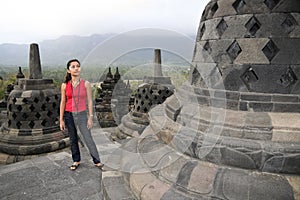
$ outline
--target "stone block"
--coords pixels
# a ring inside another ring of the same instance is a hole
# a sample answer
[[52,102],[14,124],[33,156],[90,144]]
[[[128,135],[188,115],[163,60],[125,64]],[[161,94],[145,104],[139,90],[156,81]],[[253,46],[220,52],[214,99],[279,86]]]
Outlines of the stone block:
[[249,105],[249,110],[256,112],[271,112],[273,109],[274,104],[272,103],[265,103],[255,102],[251,102],[247,105]]
[[295,95],[291,95],[277,94],[272,94],[272,102],[295,102],[293,103],[299,102],[299,96]]
[[286,173],[299,174],[300,172],[300,155],[292,155],[290,156],[274,156],[267,160],[264,165],[262,170],[265,171],[276,173]]
[[300,199],[300,177],[294,176],[286,176],[286,177],[290,184],[293,188],[294,194],[294,198],[296,199]]
[[273,112],[284,112],[299,113],[300,111],[300,103],[275,103],[274,105]]
[[189,159],[187,159],[183,157],[179,157],[178,159],[173,162],[173,163],[166,167],[161,169],[159,172],[159,176],[163,179],[164,179],[172,183],[175,183],[177,179],[179,173],[183,166],[184,165],[185,165],[188,160]]
[[288,64],[286,63],[295,64],[300,64],[298,52],[300,51],[300,39],[298,38],[285,38],[281,37],[283,38],[272,38],[273,41],[276,45],[279,50],[278,54],[277,54],[271,62],[273,64]]
[[143,189],[147,184],[150,184],[156,180],[155,176],[154,176],[150,173],[135,173],[130,175],[130,187],[132,191],[135,195],[135,196],[140,197]]
[[260,199],[265,200],[270,199],[274,200],[287,199],[294,199],[293,191],[288,181],[282,176],[277,175],[254,172],[253,173],[242,170],[235,169],[231,170],[227,169],[229,170],[220,171],[216,179],[214,187],[214,196],[219,198],[234,199],[245,199],[245,197],[249,199]]
[[182,193],[182,192],[172,188],[169,189],[169,190],[165,192],[163,196],[162,196],[160,200],[168,200],[172,199],[173,200],[183,200],[181,199],[188,200],[194,200],[196,198],[198,199],[200,197],[196,195],[193,195],[197,197],[193,197],[194,196],[187,193]]
[[262,51],[261,51],[266,44],[267,44],[268,40],[267,38],[246,38],[244,39],[237,39],[238,44],[239,44],[241,49],[241,53],[238,56],[234,61],[234,64],[247,64],[245,63],[254,64],[269,64],[269,61],[265,56]]
[[240,99],[246,101],[254,101],[259,102],[261,101],[265,102],[269,102],[271,101],[271,97],[273,96],[267,94],[251,93],[241,93],[241,95]]
[[259,14],[254,15],[260,24],[260,26],[255,35],[255,37],[260,38],[269,38],[270,35],[272,35],[272,38],[277,37],[288,37],[288,35],[285,30],[282,26],[283,21],[284,22],[286,14],[280,13],[263,13]]
[[295,131],[289,130],[291,131],[283,130],[273,130],[272,139],[272,141],[277,142],[300,142],[300,131],[298,130],[299,131]]
[[224,19],[228,27],[222,36],[222,39],[227,39],[244,38],[248,33],[248,31],[246,27],[243,25],[247,23],[247,21],[254,15],[246,14],[245,15],[227,16],[224,17]]
[[237,13],[233,6],[231,5],[236,1],[234,0],[219,0],[218,3],[218,8],[215,13],[214,16],[215,18],[229,15],[235,15]]
[[215,179],[215,177],[218,171],[218,167],[215,165],[207,163],[199,163],[194,169],[190,177],[190,178],[187,189],[193,192],[195,192],[201,194],[208,194],[212,192]]
[[297,0],[290,0],[288,1],[283,1],[275,5],[275,7],[271,10],[274,12],[298,12],[299,14],[300,10],[300,2]]
[[146,185],[143,189],[141,195],[141,199],[153,200],[157,200],[162,198],[163,196],[171,187],[165,183],[157,179],[151,183]]
[[266,113],[254,113],[248,112],[245,116],[245,123],[244,127],[255,127],[268,128],[272,128],[272,122],[270,116]]
[[269,12],[269,9],[261,3],[263,1],[259,0],[244,0],[244,1],[246,5],[243,10],[244,12],[242,13],[255,13],[253,14],[260,13],[264,13]]
[[212,19],[205,22],[205,26],[206,28],[201,40],[215,40],[219,39],[219,35],[216,28],[219,23],[220,22],[222,18],[218,18],[216,19]]

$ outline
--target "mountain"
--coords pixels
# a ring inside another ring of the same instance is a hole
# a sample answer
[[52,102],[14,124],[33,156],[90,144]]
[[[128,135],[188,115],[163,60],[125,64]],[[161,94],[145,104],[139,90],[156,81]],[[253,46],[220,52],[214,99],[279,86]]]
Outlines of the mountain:
[[[92,49],[98,44],[111,36],[108,34],[103,35],[94,35],[86,37],[76,36],[61,36],[60,38],[52,40],[46,40],[39,43],[39,48],[41,60],[42,65],[51,66],[55,66],[65,64],[66,61],[71,58],[76,58],[81,59]],[[0,65],[17,65],[28,66],[29,56],[29,48],[30,44],[13,44],[8,43],[0,45]]]
[[[65,66],[68,59],[77,58],[80,60],[92,65],[105,65],[113,63],[118,64],[124,64],[129,65],[142,62],[148,62],[153,60],[153,48],[162,48],[166,53],[165,61],[177,63],[175,62],[183,62],[179,60],[191,61],[192,54],[194,46],[194,40],[195,36],[184,36],[177,34],[154,31],[145,34],[145,29],[142,33],[136,32],[126,34],[96,34],[84,37],[74,35],[62,36],[53,40],[45,40],[39,43],[38,42],[42,66],[52,67],[59,66]],[[29,58],[29,48],[30,44],[13,44],[7,43],[0,45],[0,66],[28,66]]]

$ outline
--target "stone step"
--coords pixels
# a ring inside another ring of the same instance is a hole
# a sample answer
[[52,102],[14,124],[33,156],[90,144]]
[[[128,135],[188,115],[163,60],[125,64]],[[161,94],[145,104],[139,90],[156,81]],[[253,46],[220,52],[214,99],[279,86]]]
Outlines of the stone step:
[[139,144],[138,149],[148,167],[148,172],[142,173],[131,173],[129,179],[132,192],[141,199],[212,199],[210,198],[224,199],[294,199],[297,194],[300,181],[299,177],[293,175],[269,173],[252,170],[242,169],[219,164],[215,164],[205,161],[194,159],[188,156],[179,153],[155,138],[145,137]]
[[114,171],[106,171],[102,172],[102,187],[103,196],[104,200],[133,200],[137,199],[133,194],[130,189],[130,188],[124,179],[124,175],[120,172]]

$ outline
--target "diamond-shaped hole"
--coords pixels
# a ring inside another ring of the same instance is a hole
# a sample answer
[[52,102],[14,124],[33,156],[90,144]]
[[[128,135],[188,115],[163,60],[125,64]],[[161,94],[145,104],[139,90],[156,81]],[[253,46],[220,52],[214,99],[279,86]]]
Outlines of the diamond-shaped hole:
[[20,129],[22,125],[22,124],[19,120],[16,124],[17,128]]
[[15,120],[17,118],[17,114],[15,112],[12,114],[12,118]]
[[34,98],[34,102],[37,103],[39,102],[39,99],[38,98]]
[[278,47],[276,46],[274,42],[270,39],[268,43],[266,45],[262,50],[265,55],[270,62],[275,56],[276,56],[279,51]]
[[290,34],[295,28],[295,26],[299,25],[298,24],[294,17],[290,14],[288,14],[286,18],[281,25],[283,27],[283,31],[284,30],[288,33],[286,34]]
[[252,83],[258,81],[258,77],[256,73],[253,69],[254,68],[250,67],[242,74],[241,79],[246,83]]
[[41,116],[41,115],[38,111],[35,115],[35,116],[38,120]]
[[45,101],[48,102],[50,101],[50,98],[48,97],[46,97]]
[[197,68],[197,65],[196,65],[193,70],[192,74],[192,78],[191,83],[193,85],[197,83],[200,79],[201,77],[199,72]]
[[228,26],[225,20],[223,18],[219,23],[216,28],[219,35],[221,37],[227,29],[228,27]]
[[22,118],[26,119],[30,116],[26,113],[23,113],[22,116]]
[[50,111],[48,111],[47,114],[48,117],[50,117],[54,114]]
[[201,27],[199,35],[199,39],[201,40],[202,36],[203,36],[206,29],[205,23],[203,23],[203,25]]
[[18,111],[21,111],[23,109],[21,105],[18,105],[17,108]]
[[264,2],[267,7],[271,10],[273,10],[273,8],[281,1],[279,0],[265,0]]
[[238,14],[242,12],[244,7],[246,4],[244,1],[245,0],[236,0],[232,5]]
[[28,108],[32,111],[36,110],[34,109],[36,108],[32,105]]
[[46,126],[47,121],[45,120],[44,119],[41,123],[42,126]]
[[26,104],[28,101],[25,97],[22,101],[22,102]]
[[213,6],[211,8],[211,16],[213,17],[216,12],[217,11],[219,7],[218,8],[218,4],[216,1]]
[[228,48],[227,50],[226,50],[228,54],[232,61],[234,61],[242,51],[237,41],[235,40]]
[[33,129],[35,125],[34,121],[30,121],[29,124],[28,124],[31,129]]
[[42,110],[45,111],[47,107],[46,106],[44,103],[41,107]]
[[288,86],[292,85],[298,80],[297,77],[291,68],[289,67],[285,73],[285,74],[282,75],[280,79],[280,84],[284,86],[284,87],[288,87]]
[[260,29],[261,25],[261,24],[257,19],[257,18],[253,16],[254,17],[251,17],[248,21],[245,26],[251,35],[254,36],[259,29]]
[[203,49],[209,53],[209,55],[212,51],[212,49],[209,41],[207,41],[203,47]]

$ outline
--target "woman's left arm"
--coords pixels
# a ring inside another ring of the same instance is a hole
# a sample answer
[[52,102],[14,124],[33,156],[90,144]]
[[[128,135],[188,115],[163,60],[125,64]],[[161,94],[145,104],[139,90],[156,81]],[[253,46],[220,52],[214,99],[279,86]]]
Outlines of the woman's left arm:
[[93,106],[92,91],[91,84],[87,81],[85,81],[85,85],[87,93],[87,97],[88,111],[88,128],[92,128],[93,110]]

